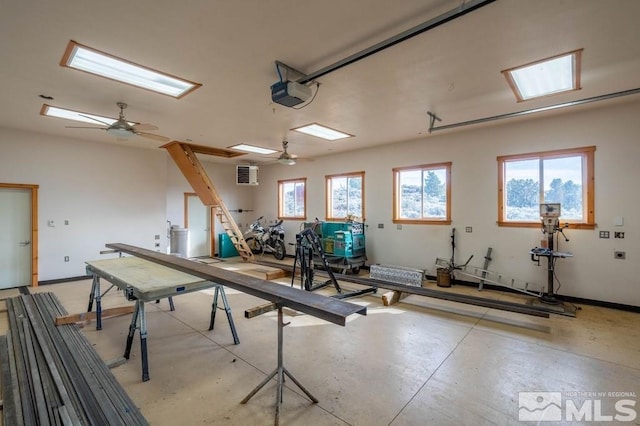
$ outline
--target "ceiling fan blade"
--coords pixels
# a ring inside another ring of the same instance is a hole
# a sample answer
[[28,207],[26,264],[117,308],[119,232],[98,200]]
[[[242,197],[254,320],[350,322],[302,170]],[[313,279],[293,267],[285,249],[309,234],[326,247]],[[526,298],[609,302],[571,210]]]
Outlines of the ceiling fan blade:
[[139,123],[132,126],[136,131],[151,131],[158,130],[158,127],[154,125],[147,123]]
[[76,126],[65,126],[65,128],[83,129],[94,129],[103,130],[107,130],[107,128],[99,127],[94,127]]
[[82,114],[77,114],[81,116],[97,122],[103,124],[107,126],[110,126],[111,124],[107,122],[102,121],[90,116]]
[[163,136],[142,132],[137,132],[136,134],[142,137],[162,142],[166,142],[170,141],[170,138]]

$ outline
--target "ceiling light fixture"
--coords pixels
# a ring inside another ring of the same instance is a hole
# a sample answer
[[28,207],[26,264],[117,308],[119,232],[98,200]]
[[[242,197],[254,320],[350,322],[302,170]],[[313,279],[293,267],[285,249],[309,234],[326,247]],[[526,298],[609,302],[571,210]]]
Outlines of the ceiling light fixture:
[[247,144],[242,143],[233,146],[229,146],[228,148],[247,152],[261,154],[266,155],[278,152],[275,150]]
[[60,63],[61,66],[72,68],[131,85],[174,97],[178,99],[202,86],[201,84],[175,77],[134,63],[94,49],[71,40],[68,45]]
[[518,102],[580,89],[580,70],[582,49],[574,51],[506,70],[502,71]]
[[294,165],[296,164],[296,160],[294,158],[288,157],[282,157],[277,160],[277,161],[279,164],[286,165]]
[[[46,116],[71,120],[92,124],[96,124],[100,122],[106,125],[111,125],[117,121],[117,119],[95,115],[61,108],[43,104],[40,114]],[[135,125],[137,123],[129,122],[131,126]]]
[[295,131],[314,136],[330,141],[348,138],[354,136],[325,126],[317,123],[312,123],[307,125],[295,128],[289,130]]

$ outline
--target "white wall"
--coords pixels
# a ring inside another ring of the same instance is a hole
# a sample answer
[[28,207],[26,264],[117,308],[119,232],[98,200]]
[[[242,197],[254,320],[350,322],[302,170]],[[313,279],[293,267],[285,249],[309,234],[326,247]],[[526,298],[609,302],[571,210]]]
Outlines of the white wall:
[[[100,251],[105,249],[105,243],[122,242],[153,249],[156,235],[165,235],[165,185],[166,177],[165,154],[161,151],[134,149],[122,146],[64,139],[39,134],[0,129],[0,182],[38,184],[39,281],[85,275],[84,261],[101,258]],[[52,219],[55,227],[47,226]],[[69,262],[64,262],[64,256],[69,256]],[[66,219],[70,225],[63,225]]]
[[[499,125],[469,128],[456,133],[436,134],[410,142],[321,158],[289,167],[276,164],[260,168],[260,187],[235,186],[235,166],[204,162],[205,167],[229,209],[250,209],[254,212],[234,213],[235,220],[243,227],[262,214],[270,221],[277,217],[277,179],[307,177],[308,220],[324,216],[324,175],[365,170],[367,253],[370,262],[424,268],[432,272],[436,257],[450,258],[450,234],[453,226],[458,232],[456,262],[460,263],[474,254],[473,264],[480,265],[488,246],[494,249],[491,269],[522,280],[546,283],[545,269],[530,261],[528,251],[539,243],[542,234],[536,229],[501,228],[497,226],[497,156],[530,152],[596,145],[595,170],[596,230],[567,230],[570,243],[560,242],[560,250],[573,252],[575,257],[557,261],[557,277],[562,284],[559,293],[572,296],[640,306],[640,283],[635,265],[640,255],[640,191],[635,187],[640,180],[640,119],[640,101],[610,106],[604,105],[526,121],[503,120]],[[166,251],[167,219],[176,224],[184,225],[184,193],[193,191],[164,150],[135,149],[120,145],[86,142],[0,128],[0,182],[39,184],[39,280],[46,280],[84,275],[84,260],[100,258],[99,252],[107,242],[123,242],[154,249],[155,235],[160,235],[160,251]],[[452,161],[452,226],[407,225],[399,231],[392,222],[392,167]],[[302,222],[286,221],[287,242],[293,242]],[[625,231],[625,239],[599,239],[598,230]],[[614,260],[613,249],[626,251],[627,260]],[[613,227],[615,216],[624,216],[624,227]],[[464,233],[465,226],[473,226],[473,233]],[[47,227],[48,220],[55,220],[56,227]]]
[[[365,170],[365,202],[368,263],[380,263],[429,269],[433,274],[436,257],[451,258],[450,230],[455,226],[457,237],[456,263],[461,263],[474,254],[472,264],[482,266],[487,247],[493,247],[493,259],[490,269],[521,280],[546,283],[544,263],[539,267],[531,261],[528,251],[539,244],[542,234],[538,229],[503,228],[497,226],[497,156],[595,145],[595,194],[597,226],[595,230],[568,230],[569,243],[561,239],[559,250],[574,252],[575,258],[557,260],[556,273],[562,286],[558,293],[578,297],[640,306],[640,282],[635,265],[640,256],[640,192],[636,186],[640,179],[640,119],[640,101],[611,106],[600,105],[564,113],[555,117],[539,117],[526,121],[511,119],[492,126],[470,127],[463,131],[440,134],[436,133],[414,141],[326,157],[292,166],[273,165],[261,168],[261,184],[255,202],[266,214],[277,215],[277,179],[307,177],[308,222],[316,217],[324,218],[324,175]],[[392,167],[437,163],[452,160],[452,225],[404,225],[400,231],[392,222]],[[301,223],[297,221],[286,221],[287,241],[294,242]],[[613,249],[626,251],[627,260],[614,260]],[[598,230],[611,230],[611,239],[598,239]],[[624,216],[624,227],[613,227],[614,216]],[[613,231],[624,231],[626,239],[613,239]],[[473,233],[464,233],[465,226],[473,227]],[[378,229],[377,224],[384,224],[384,229]]]
[[[223,164],[208,161],[206,155],[199,155],[198,158],[214,186],[229,210],[243,210],[243,212],[231,212],[232,217],[241,228],[245,227],[261,214],[247,210],[254,210],[254,196],[259,187],[238,185],[235,184],[235,165]],[[167,189],[166,193],[167,219],[174,225],[185,226],[184,209],[184,193],[193,193],[194,191],[171,158],[167,155],[166,163],[167,173]],[[217,234],[225,232],[217,219],[214,224],[214,239],[217,239]]]

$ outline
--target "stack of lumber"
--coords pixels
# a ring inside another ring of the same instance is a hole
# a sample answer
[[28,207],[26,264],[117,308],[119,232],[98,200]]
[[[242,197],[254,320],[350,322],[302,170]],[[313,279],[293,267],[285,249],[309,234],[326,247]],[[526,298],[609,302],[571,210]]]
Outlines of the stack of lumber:
[[3,418],[5,425],[145,425],[149,424],[75,324],[55,326],[55,318],[67,313],[53,293],[32,294],[6,299],[9,330],[5,336],[0,336],[0,362],[2,370]]

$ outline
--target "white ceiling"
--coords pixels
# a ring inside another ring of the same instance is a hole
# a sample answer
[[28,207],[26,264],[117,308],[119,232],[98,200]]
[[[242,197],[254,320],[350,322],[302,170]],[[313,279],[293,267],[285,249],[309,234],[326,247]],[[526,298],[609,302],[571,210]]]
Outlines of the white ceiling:
[[[498,0],[466,15],[322,77],[318,95],[310,105],[298,111],[271,102],[270,85],[278,80],[274,60],[279,60],[308,74],[460,6],[460,0],[354,0],[292,1],[152,0],[93,2],[82,0],[53,1],[11,0],[3,3],[0,19],[0,80],[3,101],[0,105],[0,126],[91,141],[156,148],[160,143],[139,137],[126,142],[116,141],[104,131],[64,128],[79,123],[39,116],[42,103],[105,116],[117,117],[116,101],[128,102],[127,119],[159,126],[155,133],[174,139],[223,148],[241,142],[280,149],[282,139],[288,139],[290,152],[307,158],[428,136],[429,120],[426,111],[433,111],[443,120],[435,126],[451,124],[640,88],[640,0]],[[69,39],[149,67],[201,83],[203,87],[179,100],[59,66]],[[518,104],[499,71],[583,47],[581,91]],[[345,141],[329,142],[288,130],[314,121],[356,135]],[[262,156],[249,155],[226,161],[265,160]],[[634,95],[596,104],[618,102],[640,96]],[[55,98],[49,102],[38,97],[42,94]]]

